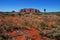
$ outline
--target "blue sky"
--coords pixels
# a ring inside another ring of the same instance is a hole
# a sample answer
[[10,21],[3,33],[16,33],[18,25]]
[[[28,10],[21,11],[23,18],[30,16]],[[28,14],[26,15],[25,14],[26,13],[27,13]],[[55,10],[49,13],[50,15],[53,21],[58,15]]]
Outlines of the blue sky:
[[60,11],[60,0],[0,0],[0,11],[5,11],[3,12],[8,11],[12,11],[13,10],[18,11],[23,8],[34,8],[38,9],[43,12],[43,10],[45,7],[47,12],[51,12],[55,11],[53,12]]

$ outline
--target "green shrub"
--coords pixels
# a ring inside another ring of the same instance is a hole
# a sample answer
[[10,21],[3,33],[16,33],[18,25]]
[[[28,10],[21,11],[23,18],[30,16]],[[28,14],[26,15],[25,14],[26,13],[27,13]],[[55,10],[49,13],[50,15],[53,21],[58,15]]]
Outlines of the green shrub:
[[59,35],[60,35],[60,29],[58,28],[51,28],[50,32],[51,31],[49,34],[47,34],[48,37],[53,38]]
[[56,24],[59,25],[60,25],[60,19],[59,17],[56,21]]
[[45,22],[41,22],[40,25],[43,26],[43,27],[49,25]]

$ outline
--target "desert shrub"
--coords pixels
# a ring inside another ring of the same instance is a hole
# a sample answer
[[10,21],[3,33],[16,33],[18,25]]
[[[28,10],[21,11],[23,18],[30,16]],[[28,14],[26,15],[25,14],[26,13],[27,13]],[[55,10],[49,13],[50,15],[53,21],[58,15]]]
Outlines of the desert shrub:
[[[46,37],[52,38],[56,38],[55,37],[60,35],[60,28],[58,28],[54,27],[49,29],[41,28],[40,29],[40,35],[42,35]],[[47,31],[49,33],[46,33],[46,31]],[[46,30],[50,30],[48,31]]]
[[44,28],[40,28],[40,34],[43,35],[44,35],[45,28],[44,30]]
[[60,19],[59,17],[56,21],[56,24],[59,25],[60,25]]
[[49,25],[45,22],[41,22],[40,25],[43,26],[43,27]]
[[4,40],[1,36],[0,39],[0,40]]
[[51,25],[52,28],[56,28],[57,26],[56,22],[53,22]]
[[47,34],[48,37],[53,38],[59,35],[60,35],[60,29],[58,28],[51,28],[50,32],[51,31],[49,34]]
[[35,14],[39,16],[43,14],[41,13],[37,13],[38,14]]
[[22,16],[20,15],[22,14],[18,13],[19,16]]
[[24,16],[24,13],[18,13],[19,16]]
[[11,14],[11,16],[15,16],[15,14]]

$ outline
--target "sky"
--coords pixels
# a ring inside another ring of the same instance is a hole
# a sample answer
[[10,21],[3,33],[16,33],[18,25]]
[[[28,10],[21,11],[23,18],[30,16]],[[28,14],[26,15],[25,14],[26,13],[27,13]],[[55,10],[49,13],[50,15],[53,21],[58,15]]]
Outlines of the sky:
[[60,0],[0,0],[0,11],[6,12],[9,11],[13,11],[14,10],[18,12],[21,10],[19,9],[26,8],[32,8],[39,9],[42,13],[44,11],[44,7],[45,8],[47,12],[53,12],[60,11]]

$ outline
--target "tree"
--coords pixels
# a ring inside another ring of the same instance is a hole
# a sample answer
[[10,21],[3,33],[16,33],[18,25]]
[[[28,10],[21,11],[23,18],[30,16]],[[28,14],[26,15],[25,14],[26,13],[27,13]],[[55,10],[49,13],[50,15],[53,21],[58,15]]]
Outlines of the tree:
[[13,10],[12,12],[14,13],[16,11]]
[[46,12],[46,9],[44,9],[44,12]]

